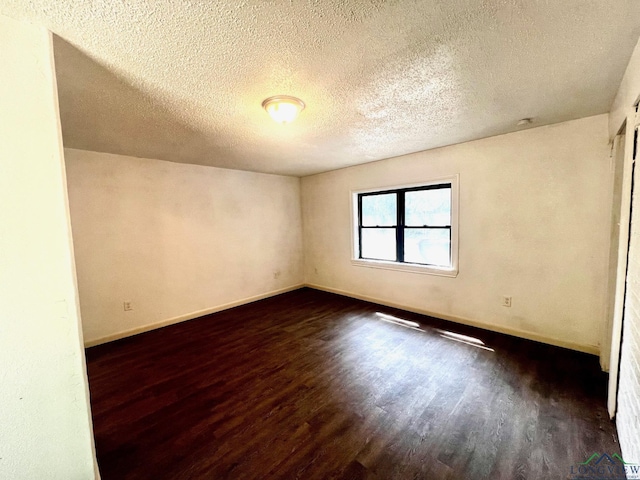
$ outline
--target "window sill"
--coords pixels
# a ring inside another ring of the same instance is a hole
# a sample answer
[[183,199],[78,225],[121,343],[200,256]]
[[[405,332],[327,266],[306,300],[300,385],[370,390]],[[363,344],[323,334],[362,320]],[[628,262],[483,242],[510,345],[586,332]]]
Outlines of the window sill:
[[456,268],[450,268],[430,266],[426,266],[414,264],[405,264],[394,262],[372,260],[352,259],[351,264],[355,266],[393,270],[405,272],[450,277],[457,277],[458,271]]

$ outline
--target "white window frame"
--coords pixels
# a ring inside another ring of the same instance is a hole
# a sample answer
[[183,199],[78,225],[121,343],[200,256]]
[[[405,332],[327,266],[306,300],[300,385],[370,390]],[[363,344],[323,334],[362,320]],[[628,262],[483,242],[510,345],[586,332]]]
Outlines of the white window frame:
[[[355,190],[351,191],[351,207],[352,245],[351,264],[355,266],[393,270],[413,273],[452,277],[456,277],[458,273],[458,256],[459,234],[458,230],[459,216],[459,174],[433,179],[418,183],[389,186]],[[358,194],[417,187],[435,185],[444,183],[451,183],[451,266],[447,267],[402,263],[391,261],[363,259],[359,258],[358,199]]]

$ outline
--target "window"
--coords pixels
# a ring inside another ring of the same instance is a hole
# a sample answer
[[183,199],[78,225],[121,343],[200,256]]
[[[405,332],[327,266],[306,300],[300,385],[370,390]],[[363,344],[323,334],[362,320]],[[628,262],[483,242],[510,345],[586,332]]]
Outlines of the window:
[[454,276],[457,272],[457,176],[426,184],[358,192],[353,192],[354,208],[354,263],[358,265],[397,269],[426,273]]

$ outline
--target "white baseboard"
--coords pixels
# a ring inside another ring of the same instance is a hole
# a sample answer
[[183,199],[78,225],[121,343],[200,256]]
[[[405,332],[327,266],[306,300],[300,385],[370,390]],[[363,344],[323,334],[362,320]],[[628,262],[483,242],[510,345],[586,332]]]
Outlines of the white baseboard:
[[260,300],[284,293],[299,289],[305,286],[304,284],[297,284],[291,286],[261,294],[228,303],[186,314],[128,330],[95,339],[87,340],[84,343],[85,348],[91,347],[149,331],[196,318]]
[[400,309],[487,330],[506,334],[595,355],[600,355],[600,347],[593,345],[585,345],[545,336],[533,332],[490,324],[462,317],[449,315],[418,308],[356,293],[315,284],[305,283],[307,284],[298,284],[217,306],[175,317],[95,339],[85,341],[85,348],[94,346],[131,336],[221,311],[299,289],[303,287],[307,287],[394,308]]
[[466,318],[429,311],[422,309],[377,298],[320,285],[307,283],[305,286],[315,289],[354,298],[373,303],[429,316],[462,324],[526,339],[548,344],[599,356],[600,352],[599,346],[594,345],[586,345],[554,338],[523,330],[500,326]]

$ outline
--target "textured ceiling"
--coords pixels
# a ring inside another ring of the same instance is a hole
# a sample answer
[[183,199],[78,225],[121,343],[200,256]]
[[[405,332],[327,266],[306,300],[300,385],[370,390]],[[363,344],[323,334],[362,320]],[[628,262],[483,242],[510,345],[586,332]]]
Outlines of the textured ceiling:
[[[304,175],[517,130],[517,119],[534,116],[534,127],[608,111],[640,31],[640,0],[403,0],[249,1],[1,0],[0,13],[42,25],[54,32],[64,146],[174,161],[283,174]],[[274,123],[261,108],[262,99],[277,94],[295,95],[308,105],[296,122],[285,126]]]

